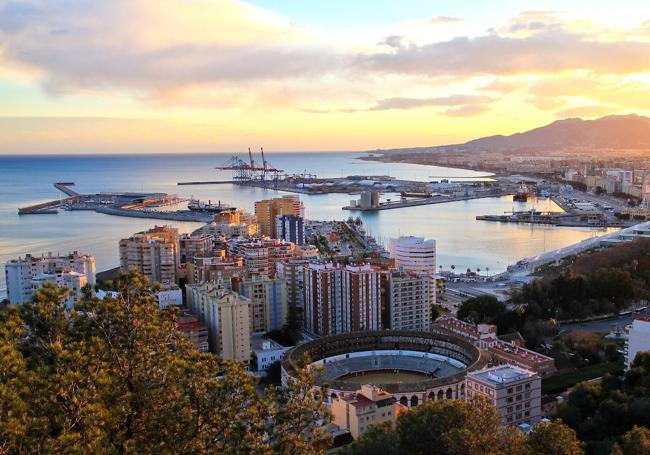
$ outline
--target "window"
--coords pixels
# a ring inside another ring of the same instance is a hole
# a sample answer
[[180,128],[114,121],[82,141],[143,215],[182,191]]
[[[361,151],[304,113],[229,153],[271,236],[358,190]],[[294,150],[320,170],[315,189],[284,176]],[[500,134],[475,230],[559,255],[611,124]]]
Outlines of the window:
[[522,389],[522,385],[518,385],[517,387],[516,385],[516,390],[519,391],[523,390]]
[[530,411],[525,411],[524,414],[527,418],[528,417],[530,416]]
[[521,400],[523,398],[521,394],[520,394],[516,396],[516,400]]
[[513,411],[513,407],[512,406],[508,406],[507,408],[507,412],[510,413]]
[[509,394],[513,393],[513,388],[511,387],[507,389],[507,393]]

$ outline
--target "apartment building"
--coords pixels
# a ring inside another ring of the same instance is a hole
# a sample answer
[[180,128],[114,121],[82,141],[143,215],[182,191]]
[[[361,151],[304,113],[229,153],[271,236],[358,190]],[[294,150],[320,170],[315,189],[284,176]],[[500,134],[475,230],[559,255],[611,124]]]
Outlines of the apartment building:
[[295,244],[275,239],[262,239],[253,241],[247,240],[233,240],[228,243],[228,251],[230,255],[242,258],[244,266],[250,275],[261,275],[270,277],[274,277],[276,273],[276,265],[278,262],[285,261],[295,256],[296,252]]
[[5,275],[9,302],[14,305],[19,305],[31,300],[35,291],[45,283],[51,283],[61,287],[66,287],[71,291],[69,305],[81,297],[81,290],[85,285],[94,286],[95,282],[95,260],[93,256],[76,252],[66,255],[55,255],[51,253],[43,256],[33,256],[29,254],[9,261],[5,264]]
[[305,328],[308,332],[322,336],[362,330],[381,330],[381,294],[380,271],[368,264],[343,266],[330,263],[311,263],[304,269],[305,305],[304,320]]
[[224,287],[222,283],[205,283],[207,284],[186,285],[188,304],[192,312],[198,315],[199,319],[207,325],[210,351],[216,354],[223,359],[235,361],[247,365],[249,364],[251,353],[250,300]]
[[305,243],[305,229],[303,217],[293,214],[288,215],[280,215],[276,217],[276,226],[275,230],[277,238],[301,246]]
[[186,335],[196,350],[200,352],[209,352],[208,329],[205,323],[201,322],[198,316],[185,309],[179,313],[177,325],[179,331]]
[[388,310],[390,329],[395,330],[413,330],[428,331],[431,326],[431,285],[432,277],[427,274],[420,274],[408,272],[391,271],[388,278],[387,304]]
[[150,283],[158,282],[164,285],[170,285],[177,282],[180,257],[180,250],[178,229],[165,226],[157,226],[152,229],[134,234],[130,238],[119,240],[120,264],[122,271],[127,272],[132,269],[136,270],[148,279]]
[[259,226],[259,235],[266,236],[273,238],[277,238],[276,225],[276,218],[281,215],[293,215],[304,218],[304,207],[298,196],[294,195],[289,195],[278,198],[268,199],[255,202],[255,213]]
[[288,309],[287,292],[287,285],[285,280],[280,278],[272,278],[257,275],[246,279],[241,282],[239,289],[240,294],[244,296],[250,300],[251,331],[254,333],[261,332],[266,332],[282,328],[286,321]]
[[515,425],[526,424],[531,425],[541,420],[541,378],[534,372],[512,365],[502,365],[468,373],[465,382],[466,399],[470,400],[478,396],[485,397],[495,405],[504,425]]

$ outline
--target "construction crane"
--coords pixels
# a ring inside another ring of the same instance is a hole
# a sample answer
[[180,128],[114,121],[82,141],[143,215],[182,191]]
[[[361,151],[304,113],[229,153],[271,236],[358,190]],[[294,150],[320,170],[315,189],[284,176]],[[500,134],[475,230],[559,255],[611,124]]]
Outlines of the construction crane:
[[278,185],[279,175],[285,171],[276,168],[269,164],[265,157],[263,149],[261,147],[262,167],[256,165],[250,146],[248,152],[249,164],[236,156],[231,157],[224,165],[215,168],[219,170],[228,170],[232,171],[233,181],[240,184],[261,184],[262,187],[267,187],[267,182],[272,182],[275,188]]

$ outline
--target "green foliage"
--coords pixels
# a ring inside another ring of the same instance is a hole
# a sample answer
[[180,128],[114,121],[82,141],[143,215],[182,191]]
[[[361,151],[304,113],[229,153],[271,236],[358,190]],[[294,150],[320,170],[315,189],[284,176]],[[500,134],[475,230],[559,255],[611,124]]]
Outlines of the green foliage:
[[578,383],[601,377],[607,374],[617,375],[622,373],[623,369],[623,363],[620,359],[612,362],[599,363],[594,365],[585,366],[575,370],[564,373],[558,373],[542,378],[542,394],[554,394],[561,393]]
[[534,426],[533,430],[528,438],[528,444],[533,454],[540,455],[579,455],[583,454],[582,444],[577,438],[576,431],[563,424],[560,419],[550,423],[541,423]]
[[620,443],[615,444],[612,449],[612,455],[650,455],[650,431],[648,428],[635,426],[624,435]]
[[189,341],[176,327],[176,312],[160,311],[145,281],[134,272],[115,280],[119,298],[85,299],[71,312],[65,312],[64,293],[55,287],[45,287],[35,295],[34,301],[18,310],[14,308],[0,313],[0,453],[16,454],[39,453],[287,453],[297,454],[320,453],[325,440],[315,422],[328,422],[328,415],[321,396],[311,392],[312,376],[304,371],[290,389],[264,396],[257,394],[255,381],[240,365],[221,361],[211,354],[195,352]]
[[502,455],[579,455],[583,453],[582,446],[574,431],[558,420],[552,423],[536,425],[528,437],[513,427],[503,426],[496,410],[490,402],[478,398],[470,403],[456,400],[449,400],[430,402],[406,412],[401,413],[394,428],[386,424],[373,426],[356,441],[343,451],[343,455],[371,455],[378,454],[401,455]]
[[636,426],[650,427],[650,353],[640,353],[622,380],[616,377],[606,375],[600,383],[580,383],[573,390],[558,411],[558,416],[568,425],[576,431],[580,439],[586,442],[590,453],[609,453],[614,442]]
[[506,312],[506,306],[500,302],[493,296],[484,295],[471,298],[464,301],[460,306],[457,313],[457,317],[462,320],[471,321],[475,323],[496,323],[498,318]]

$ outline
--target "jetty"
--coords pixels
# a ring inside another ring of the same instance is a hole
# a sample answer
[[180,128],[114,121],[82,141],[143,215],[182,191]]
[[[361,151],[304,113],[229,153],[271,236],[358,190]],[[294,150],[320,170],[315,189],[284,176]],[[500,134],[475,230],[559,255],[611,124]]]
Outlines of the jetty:
[[210,222],[214,214],[198,210],[159,210],[160,207],[174,205],[188,200],[164,193],[112,192],[104,192],[93,194],[82,194],[72,189],[74,182],[58,182],[53,185],[66,196],[60,199],[18,208],[18,215],[37,214],[57,214],[59,210],[75,211],[80,210],[88,210],[109,215],[175,221]]

